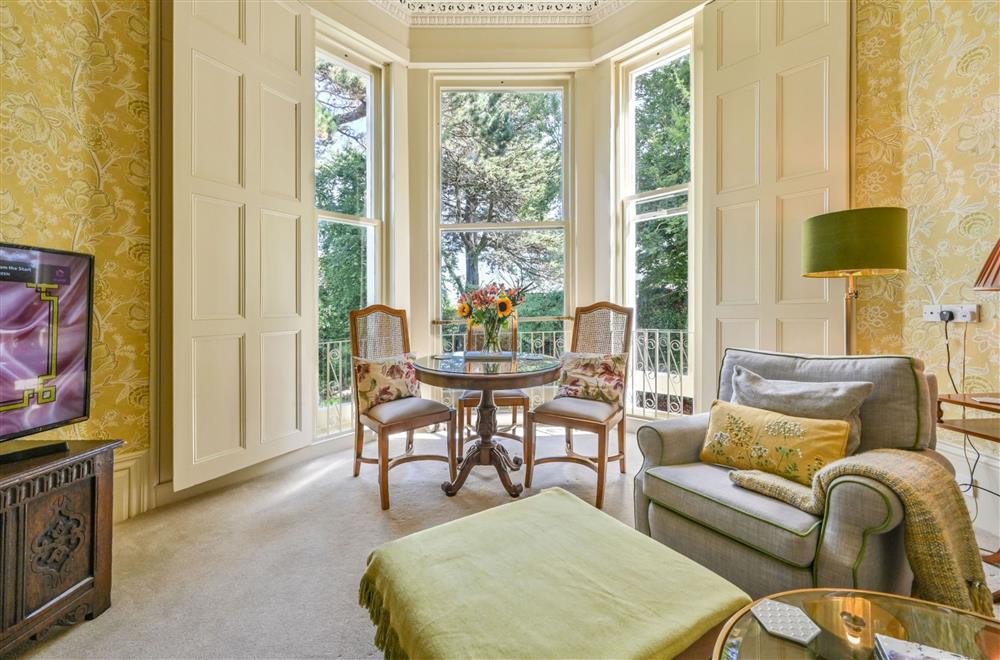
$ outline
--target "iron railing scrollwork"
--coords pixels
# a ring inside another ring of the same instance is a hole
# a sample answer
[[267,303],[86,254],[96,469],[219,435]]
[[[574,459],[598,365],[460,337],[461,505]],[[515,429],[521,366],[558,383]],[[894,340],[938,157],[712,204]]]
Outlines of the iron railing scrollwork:
[[[691,414],[693,405],[693,383],[689,356],[690,334],[687,330],[637,329],[633,339],[633,349],[627,406],[629,415],[650,419],[682,414]],[[316,433],[319,438],[349,431],[352,427],[354,414],[353,407],[350,341],[346,339],[319,343],[319,373]],[[541,354],[558,357],[569,348],[567,330],[521,331],[518,336],[519,352]],[[441,335],[443,352],[463,351],[465,347],[465,332]],[[553,385],[528,390],[534,406],[552,398],[556,389]],[[443,391],[443,401],[454,406],[455,392]]]

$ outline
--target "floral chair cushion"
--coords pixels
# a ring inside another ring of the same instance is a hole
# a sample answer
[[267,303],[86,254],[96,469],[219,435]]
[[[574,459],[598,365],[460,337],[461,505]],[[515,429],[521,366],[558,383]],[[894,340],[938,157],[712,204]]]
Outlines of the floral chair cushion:
[[842,420],[811,419],[784,415],[766,410],[716,400],[711,407],[709,426],[700,456],[703,462],[723,465],[745,470],[760,470],[811,486],[813,477],[820,468],[847,455],[849,424]]
[[595,354],[566,352],[561,358],[561,371],[556,398],[568,397],[600,401],[622,408],[623,400],[627,354]]
[[363,414],[377,405],[399,399],[419,396],[420,392],[412,355],[408,354],[376,361],[367,360],[357,357],[353,357],[354,380],[357,391],[359,412]]

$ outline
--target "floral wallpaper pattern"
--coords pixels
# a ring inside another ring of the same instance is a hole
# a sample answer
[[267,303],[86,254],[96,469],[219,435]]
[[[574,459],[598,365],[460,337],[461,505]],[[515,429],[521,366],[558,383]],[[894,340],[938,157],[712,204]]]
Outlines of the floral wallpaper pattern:
[[0,240],[96,254],[95,302],[91,420],[42,435],[69,439],[120,438],[127,442],[121,453],[137,452],[149,446],[150,275],[149,8],[146,0],[4,0],[0,9]]
[[[967,391],[1000,391],[1000,294],[971,290],[977,275],[1000,232],[1000,81],[999,4],[994,0],[933,1],[923,0],[858,0],[855,49],[857,53],[854,206],[903,205],[909,211],[909,272],[888,278],[866,278],[861,293],[857,325],[860,353],[906,353],[922,358],[938,376],[943,392],[953,391],[947,377],[943,324],[922,321],[924,304],[980,303],[982,315],[981,323],[950,326],[953,373],[958,387]],[[967,353],[964,385],[960,381],[963,342]]]

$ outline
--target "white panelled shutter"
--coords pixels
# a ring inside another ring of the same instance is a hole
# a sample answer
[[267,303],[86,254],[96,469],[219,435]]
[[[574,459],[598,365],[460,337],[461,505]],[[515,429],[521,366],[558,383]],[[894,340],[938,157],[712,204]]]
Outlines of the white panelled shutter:
[[175,3],[173,31],[173,423],[174,490],[183,489],[310,444],[312,437],[314,329],[313,275],[315,247],[312,170],[314,37],[311,14],[295,0],[194,0]]
[[697,404],[704,411],[716,395],[718,366],[727,346],[800,353],[823,354],[842,352],[844,346],[842,284],[838,281],[801,278],[800,237],[802,220],[822,212],[849,207],[850,6],[846,0],[719,0],[707,5],[696,26],[702,95],[700,182],[703,196],[698,230],[700,307],[697,346],[700,369]]

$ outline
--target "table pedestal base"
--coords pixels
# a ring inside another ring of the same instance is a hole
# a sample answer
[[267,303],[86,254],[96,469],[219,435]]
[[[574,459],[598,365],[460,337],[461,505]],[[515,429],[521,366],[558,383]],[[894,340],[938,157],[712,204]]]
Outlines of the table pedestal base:
[[492,465],[496,470],[502,484],[511,497],[518,497],[523,490],[523,485],[512,483],[509,472],[519,470],[523,460],[519,457],[511,457],[506,448],[492,440],[497,431],[496,416],[496,407],[494,403],[492,390],[484,390],[480,398],[476,431],[480,437],[471,445],[463,458],[457,475],[454,481],[444,482],[442,488],[446,495],[453,496],[460,490],[474,467]]

